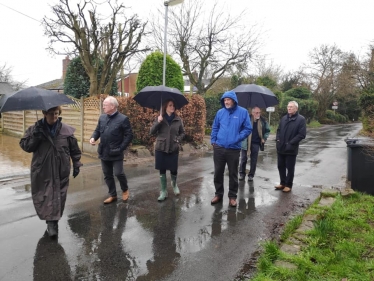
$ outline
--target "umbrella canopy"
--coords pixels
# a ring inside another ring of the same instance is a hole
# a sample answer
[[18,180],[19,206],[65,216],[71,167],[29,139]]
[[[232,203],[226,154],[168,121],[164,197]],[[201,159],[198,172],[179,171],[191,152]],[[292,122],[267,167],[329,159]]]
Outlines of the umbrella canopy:
[[140,91],[133,99],[143,107],[154,109],[159,109],[163,102],[170,99],[174,101],[175,106],[176,110],[181,108],[189,102],[184,95],[177,89],[164,86],[147,86]]
[[11,93],[3,94],[0,99],[0,109],[1,109],[7,98],[13,94],[15,92]]
[[269,89],[265,87],[254,84],[243,84],[238,86],[232,90],[236,93],[238,100],[238,105],[247,108],[252,108],[256,106],[260,108],[265,108],[273,106],[278,104],[279,102],[277,98],[273,92]]
[[47,111],[51,108],[61,105],[66,104],[72,104],[75,102],[66,96],[67,95],[57,93],[57,92],[34,87],[28,87],[30,88],[23,89],[9,95],[5,100],[0,109],[0,112],[14,111],[33,110],[43,110]]

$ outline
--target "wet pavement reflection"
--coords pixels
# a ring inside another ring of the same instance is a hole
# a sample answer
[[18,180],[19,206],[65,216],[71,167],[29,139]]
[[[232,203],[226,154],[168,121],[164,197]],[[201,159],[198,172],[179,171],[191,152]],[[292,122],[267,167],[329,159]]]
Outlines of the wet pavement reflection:
[[[0,280],[235,280],[243,266],[257,250],[260,242],[278,236],[282,226],[290,217],[302,211],[319,196],[320,189],[315,187],[325,185],[338,187],[343,185],[346,168],[346,146],[344,138],[361,130],[361,124],[350,124],[343,126],[329,126],[308,131],[307,139],[302,144],[296,165],[295,184],[292,193],[286,194],[274,190],[273,185],[279,183],[274,139],[269,139],[264,152],[259,155],[257,171],[253,182],[239,181],[238,208],[229,207],[227,197],[220,203],[213,206],[209,203],[214,194],[212,152],[181,156],[178,179],[181,195],[177,197],[172,192],[169,173],[167,173],[169,197],[163,202],[158,202],[159,188],[159,176],[152,163],[125,167],[130,189],[130,198],[128,204],[121,201],[108,205],[102,204],[108,192],[97,160],[84,168],[76,179],[71,178],[65,213],[59,224],[59,237],[54,242],[44,235],[45,224],[36,217],[32,204],[28,177],[19,177],[0,183],[0,196],[6,198],[0,206],[0,257],[4,262]],[[8,137],[2,136],[3,141],[10,145]],[[227,195],[228,177],[226,173],[225,186]],[[9,146],[6,153],[1,150],[0,155],[9,155]],[[21,161],[11,165],[22,166]]]

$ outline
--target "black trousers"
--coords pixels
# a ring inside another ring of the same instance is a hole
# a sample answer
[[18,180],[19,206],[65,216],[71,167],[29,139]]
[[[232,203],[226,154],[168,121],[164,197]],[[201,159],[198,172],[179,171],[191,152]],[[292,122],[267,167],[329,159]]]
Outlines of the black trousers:
[[280,184],[292,188],[293,184],[294,175],[296,160],[296,156],[298,155],[293,155],[279,154],[278,152],[278,168],[280,179]]
[[214,183],[216,191],[215,195],[222,198],[224,194],[224,174],[226,163],[229,171],[229,187],[228,198],[237,198],[238,186],[238,168],[239,162],[240,150],[228,149],[222,147],[216,146],[214,148],[214,153],[213,157],[214,161]]
[[104,175],[104,179],[108,187],[110,196],[117,196],[116,187],[115,183],[114,176],[116,176],[120,184],[121,190],[123,191],[127,191],[128,189],[127,180],[126,176],[124,172],[123,164],[123,160],[113,161],[107,161],[101,160],[102,170]]
[[[258,153],[259,155],[260,144],[258,143],[251,143],[250,150],[251,148],[250,161],[250,170],[248,174],[248,176],[254,177],[256,169],[257,163]],[[241,153],[239,170],[239,173],[244,176],[246,171],[247,160],[248,160],[247,154],[247,150],[243,150],[242,148]]]

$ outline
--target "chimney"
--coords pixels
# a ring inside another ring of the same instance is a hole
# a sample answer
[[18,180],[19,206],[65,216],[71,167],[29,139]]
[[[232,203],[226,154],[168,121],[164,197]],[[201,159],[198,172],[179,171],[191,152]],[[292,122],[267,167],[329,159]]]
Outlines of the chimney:
[[64,80],[65,79],[68,66],[69,66],[70,62],[69,56],[66,56],[64,60],[63,58],[63,65],[62,80]]

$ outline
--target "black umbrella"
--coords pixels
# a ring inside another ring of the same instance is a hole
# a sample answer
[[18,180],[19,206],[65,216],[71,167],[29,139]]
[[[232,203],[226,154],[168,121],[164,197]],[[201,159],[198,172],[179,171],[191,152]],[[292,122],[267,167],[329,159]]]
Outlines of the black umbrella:
[[7,98],[13,94],[15,92],[11,93],[3,94],[0,99],[0,109],[1,109]]
[[14,111],[33,110],[43,110],[47,111],[51,108],[61,105],[66,104],[72,104],[75,102],[66,96],[67,95],[57,93],[57,92],[34,87],[28,87],[30,88],[23,89],[16,92],[7,97],[0,110],[0,112]]
[[174,101],[175,108],[178,109],[182,108],[184,105],[188,104],[188,101],[184,95],[177,89],[164,86],[148,86],[142,89],[133,99],[143,107],[154,109],[159,109],[163,102],[170,99]]
[[273,92],[269,89],[265,87],[254,84],[243,84],[238,86],[232,90],[236,93],[238,100],[238,105],[247,108],[252,108],[256,106],[260,108],[265,108],[273,106],[278,104],[279,102],[277,98]]

